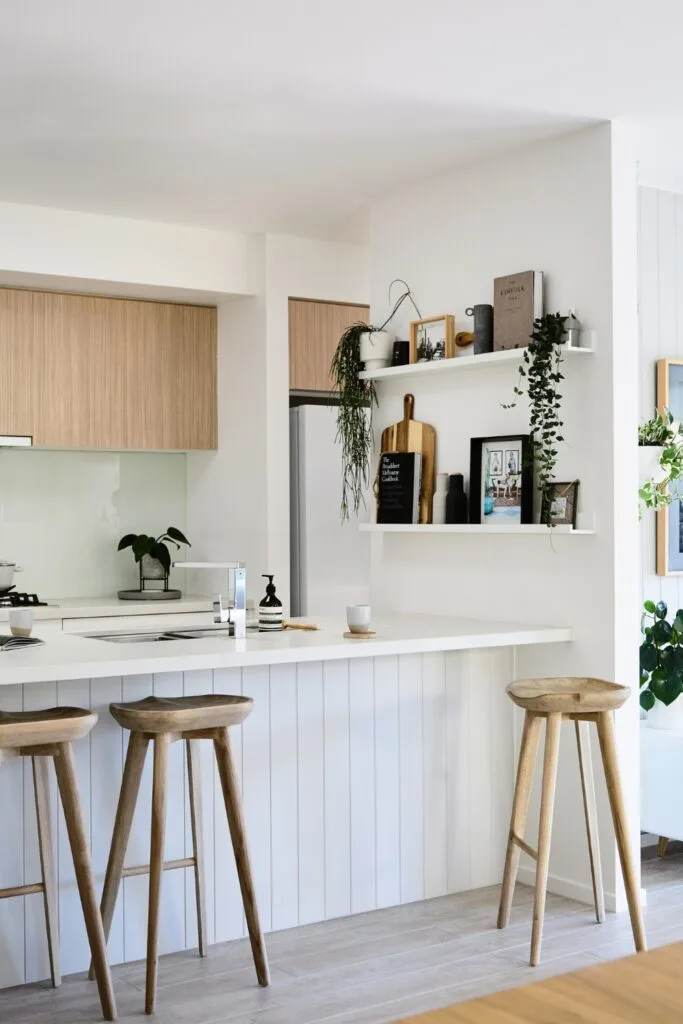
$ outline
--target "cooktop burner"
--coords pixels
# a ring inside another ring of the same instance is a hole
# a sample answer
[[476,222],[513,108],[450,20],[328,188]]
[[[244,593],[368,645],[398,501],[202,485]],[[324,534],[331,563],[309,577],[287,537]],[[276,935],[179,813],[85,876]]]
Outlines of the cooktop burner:
[[12,590],[0,594],[0,607],[26,607],[47,606],[47,602],[41,602],[36,594],[20,593]]

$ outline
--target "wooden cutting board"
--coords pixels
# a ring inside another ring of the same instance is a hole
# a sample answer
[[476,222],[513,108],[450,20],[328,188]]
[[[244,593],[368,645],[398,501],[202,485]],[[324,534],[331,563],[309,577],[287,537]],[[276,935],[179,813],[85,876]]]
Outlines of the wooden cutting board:
[[432,522],[432,509],[435,481],[436,432],[433,426],[413,419],[414,407],[414,396],[407,393],[404,397],[404,416],[402,420],[388,427],[382,432],[381,443],[381,452],[420,452],[422,456],[422,474],[419,509],[419,522],[423,524]]

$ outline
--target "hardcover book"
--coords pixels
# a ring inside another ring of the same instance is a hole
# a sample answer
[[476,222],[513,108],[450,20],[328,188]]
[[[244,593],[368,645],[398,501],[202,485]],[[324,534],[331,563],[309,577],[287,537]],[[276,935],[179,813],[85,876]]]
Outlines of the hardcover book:
[[509,275],[494,279],[494,351],[528,346],[535,320],[543,315],[543,274],[539,271],[528,271],[519,274]]
[[418,452],[400,452],[396,453],[381,453],[378,476],[378,523],[413,524],[418,522],[422,455]]

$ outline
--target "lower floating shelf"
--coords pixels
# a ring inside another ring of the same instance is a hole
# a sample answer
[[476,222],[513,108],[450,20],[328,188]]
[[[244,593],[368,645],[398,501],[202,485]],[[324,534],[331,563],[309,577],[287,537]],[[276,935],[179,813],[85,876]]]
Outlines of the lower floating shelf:
[[594,535],[594,529],[575,529],[568,525],[557,525],[550,528],[542,524],[530,524],[526,525],[512,524],[388,524],[362,523],[359,528],[362,532],[381,533],[434,534],[440,533],[461,534],[480,534],[484,535],[499,534],[561,536]]

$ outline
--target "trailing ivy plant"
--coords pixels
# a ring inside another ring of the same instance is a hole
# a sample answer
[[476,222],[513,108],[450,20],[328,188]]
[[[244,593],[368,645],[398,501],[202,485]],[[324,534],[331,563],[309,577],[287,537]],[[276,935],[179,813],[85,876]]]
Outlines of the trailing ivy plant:
[[644,604],[644,610],[642,630],[644,638],[640,648],[640,706],[647,711],[651,710],[657,699],[667,706],[674,702],[683,692],[683,608],[677,611],[672,622],[667,621],[668,608],[665,602],[656,603],[648,599]]
[[546,525],[552,525],[548,518],[551,503],[548,499],[558,454],[556,445],[564,440],[562,433],[563,423],[560,416],[562,398],[559,388],[564,376],[561,371],[562,357],[562,344],[564,339],[566,317],[554,312],[536,319],[530,341],[524,351],[517,384],[514,389],[515,399],[504,408],[515,408],[518,399],[526,393],[530,404],[530,424],[532,451],[536,485],[541,495]]
[[364,501],[364,496],[369,484],[369,460],[372,443],[371,411],[377,400],[375,385],[372,380],[361,380],[359,375],[363,367],[360,357],[360,335],[377,329],[359,321],[348,327],[341,336],[331,364],[331,375],[338,392],[337,434],[342,448],[342,490],[341,513],[342,521],[348,519],[351,507],[356,515]]
[[138,535],[128,534],[121,538],[118,545],[118,551],[131,547],[133,552],[136,563],[140,563],[143,557],[147,555],[158,560],[162,565],[168,576],[171,566],[171,556],[167,543],[173,543],[178,550],[181,544],[191,546],[190,542],[178,528],[170,526],[166,531],[157,537],[142,534]]
[[[641,483],[639,490],[640,507],[639,511],[641,519],[645,510],[661,510],[680,497],[680,480],[683,476],[683,430],[679,421],[675,421],[670,409],[664,409],[662,413],[656,412],[655,416],[638,427],[638,446],[643,447],[660,447],[662,450],[659,456],[659,469],[654,477]],[[674,488],[670,484],[678,484]]]

